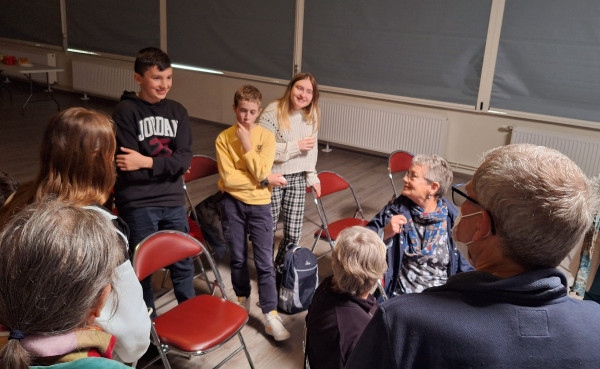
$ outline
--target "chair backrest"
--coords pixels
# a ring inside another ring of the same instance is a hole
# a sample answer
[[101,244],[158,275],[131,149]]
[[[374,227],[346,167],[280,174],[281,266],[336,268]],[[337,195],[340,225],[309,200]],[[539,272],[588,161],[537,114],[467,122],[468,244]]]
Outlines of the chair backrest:
[[350,187],[350,185],[348,181],[337,173],[330,171],[322,171],[318,173],[318,177],[320,181],[321,187],[321,194],[319,198],[344,190]]
[[182,232],[170,230],[156,232],[147,237],[138,244],[133,259],[133,265],[136,275],[140,281],[149,276],[156,271],[184,258],[188,257],[192,257],[201,253],[207,256],[213,270],[215,270],[214,261],[210,257],[207,250],[203,244],[194,238]]
[[[321,221],[321,226],[315,233],[315,241],[312,248],[313,253],[319,240],[323,238],[328,241],[332,250],[338,233],[344,228],[354,225],[365,225],[364,215],[361,206],[354,190],[350,183],[342,176],[332,171],[322,171],[317,174],[320,181],[321,194],[318,198],[315,191],[311,191],[313,194],[313,199]],[[348,189],[351,193],[356,206],[353,218],[346,217],[338,219],[331,223],[328,218],[323,198],[328,195],[344,191],[346,191],[326,201],[333,203],[334,201],[345,201],[342,196],[348,199],[347,192]],[[319,255],[318,258],[323,257],[326,253]]]
[[[218,173],[218,167],[216,159],[205,155],[194,155],[192,158],[189,170],[184,175],[184,186],[183,186],[186,198],[188,202],[189,208],[193,220],[199,227],[199,219],[187,188],[186,184],[194,180],[210,176]],[[197,231],[195,234],[199,234]]]
[[399,150],[393,152],[389,155],[388,162],[388,176],[391,182],[394,194],[392,201],[399,196],[397,188],[393,178],[393,173],[408,171],[412,163],[414,155],[408,152]]
[[321,193],[319,198],[313,190],[314,199],[320,214],[323,213],[323,220],[327,221],[327,217],[325,213],[325,209],[322,198],[328,195],[336,193],[347,189],[351,192],[356,205],[356,210],[354,216],[355,218],[359,213],[362,219],[364,217],[363,212],[356,194],[349,181],[348,181],[343,177],[335,172],[326,170],[318,173],[318,177],[320,181],[321,189]]
[[389,155],[388,162],[388,169],[390,173],[395,173],[399,172],[406,171],[410,168],[414,155],[408,152],[399,150],[393,152]]
[[212,175],[217,174],[218,170],[217,161],[213,158],[209,156],[203,155],[193,155],[190,166],[189,171],[184,174],[184,180],[186,183],[191,181]]

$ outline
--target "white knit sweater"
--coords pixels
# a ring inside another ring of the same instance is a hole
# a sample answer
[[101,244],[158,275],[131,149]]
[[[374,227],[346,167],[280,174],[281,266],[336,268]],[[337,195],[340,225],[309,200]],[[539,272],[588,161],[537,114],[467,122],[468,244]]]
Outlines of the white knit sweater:
[[315,127],[308,122],[303,111],[295,111],[290,113],[290,130],[280,130],[277,118],[277,101],[272,101],[264,110],[258,119],[258,123],[263,127],[269,130],[274,134],[276,141],[276,150],[274,163],[272,169],[272,173],[291,174],[302,172],[306,172],[306,181],[309,186],[319,182],[315,169],[318,153],[318,147],[316,144],[309,152],[303,152],[299,150],[298,141],[306,137],[311,136],[318,139],[318,132],[314,131]]

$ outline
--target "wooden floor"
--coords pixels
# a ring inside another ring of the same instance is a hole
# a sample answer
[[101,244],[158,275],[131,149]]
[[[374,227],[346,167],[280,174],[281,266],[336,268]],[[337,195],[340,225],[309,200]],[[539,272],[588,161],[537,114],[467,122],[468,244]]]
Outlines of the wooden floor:
[[[50,101],[30,103],[22,115],[21,108],[28,95],[27,87],[24,83],[14,82],[9,85],[13,95],[12,102],[6,89],[0,89],[0,171],[5,171],[23,183],[34,178],[39,168],[39,149],[45,125],[57,110],[55,104]],[[392,198],[392,188],[387,175],[387,158],[342,149],[334,147],[331,152],[319,152],[317,170],[333,170],[341,174],[353,185],[364,211],[365,218],[370,219]],[[292,335],[291,339],[282,343],[277,343],[264,333],[260,309],[255,304],[258,299],[255,274],[251,262],[252,286],[252,305],[249,322],[242,332],[256,368],[277,369],[302,368],[302,339],[305,313],[283,316],[284,323]],[[198,120],[193,120],[191,125],[194,139],[193,153],[215,156],[214,141],[216,137],[226,126]],[[171,363],[174,368],[211,368],[228,354],[228,349],[237,344],[238,340],[234,339],[223,348],[205,356],[188,359],[172,356]],[[117,102],[92,97],[89,101],[80,100],[81,95],[56,91],[55,95],[62,109],[74,106],[96,109],[110,114]],[[311,247],[314,239],[312,235],[320,223],[310,193],[307,197],[304,229],[301,246]],[[330,219],[352,215],[354,208],[351,196],[333,196],[326,204]],[[190,184],[194,204],[217,191],[217,177],[213,176]],[[220,272],[225,282],[229,299],[235,297],[230,280],[228,259],[218,261]],[[330,257],[327,255],[319,259],[319,274],[321,279],[331,274]],[[240,353],[226,364],[227,368],[248,368],[245,356]],[[157,304],[159,311],[173,304],[174,298],[172,294],[166,294]],[[320,241],[316,251],[318,255],[329,250],[329,245]],[[454,183],[464,182],[469,178],[464,175],[455,175]],[[197,281],[199,290],[207,289],[201,281]],[[276,234],[276,245],[281,238],[280,229]]]

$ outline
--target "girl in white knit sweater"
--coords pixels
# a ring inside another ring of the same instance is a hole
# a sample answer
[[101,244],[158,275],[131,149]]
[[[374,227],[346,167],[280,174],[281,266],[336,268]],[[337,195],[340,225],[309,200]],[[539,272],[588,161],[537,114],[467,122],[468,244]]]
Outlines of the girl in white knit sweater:
[[283,174],[288,183],[282,187],[273,187],[271,209],[275,229],[281,212],[283,216],[283,230],[284,236],[280,244],[275,261],[275,267],[282,265],[287,250],[298,243],[302,232],[306,187],[311,185],[316,193],[320,195],[320,183],[315,170],[318,151],[317,142],[320,114],[318,103],[319,94],[318,85],[313,75],[307,72],[297,74],[290,82],[284,94],[281,98],[270,103],[264,110],[258,120],[259,124],[274,133],[276,140],[276,152],[272,172]]

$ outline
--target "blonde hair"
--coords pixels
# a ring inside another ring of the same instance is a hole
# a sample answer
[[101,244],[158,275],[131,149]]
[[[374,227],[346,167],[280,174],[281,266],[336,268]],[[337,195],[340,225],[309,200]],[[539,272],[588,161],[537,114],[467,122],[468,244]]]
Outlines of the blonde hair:
[[[59,335],[87,326],[90,315],[99,305],[106,286],[113,283],[114,271],[123,260],[123,253],[118,236],[109,220],[95,210],[87,210],[59,201],[47,201],[30,205],[15,215],[4,227],[0,235],[0,309],[0,323],[11,331],[19,331],[26,337],[30,335]],[[27,369],[32,359],[18,339],[10,339],[0,351],[0,368]]]
[[114,163],[114,156],[116,148],[114,125],[111,118],[99,112],[82,108],[70,108],[59,113],[52,118],[45,130],[40,153],[41,166],[37,178],[33,181],[23,186],[16,191],[12,200],[3,207],[0,213],[0,221],[13,214],[30,203],[39,201],[51,194],[58,199],[67,200],[79,206],[105,203],[115,182],[116,174]]
[[293,109],[290,103],[291,94],[293,86],[300,80],[308,79],[311,83],[313,88],[313,97],[311,103],[306,107],[302,109],[306,119],[310,124],[314,126],[313,132],[319,131],[320,111],[318,104],[319,96],[319,91],[318,84],[314,76],[308,72],[296,74],[289,83],[283,96],[278,100],[277,111],[277,119],[281,130],[290,130],[289,112]]
[[344,229],[338,236],[332,256],[333,281],[338,290],[353,295],[361,295],[372,290],[378,279],[382,278],[384,273],[387,268],[386,257],[386,249],[385,245],[378,235],[373,231],[363,227],[355,226]]

